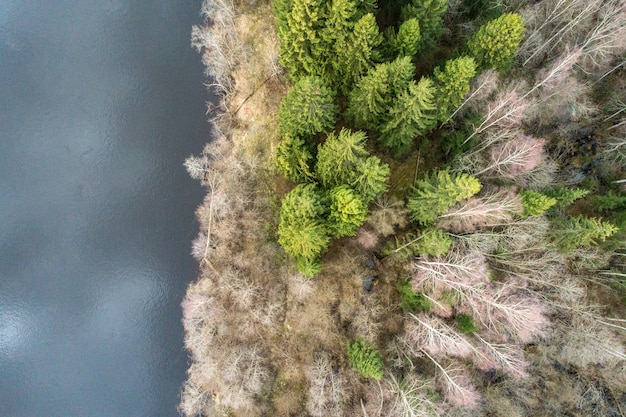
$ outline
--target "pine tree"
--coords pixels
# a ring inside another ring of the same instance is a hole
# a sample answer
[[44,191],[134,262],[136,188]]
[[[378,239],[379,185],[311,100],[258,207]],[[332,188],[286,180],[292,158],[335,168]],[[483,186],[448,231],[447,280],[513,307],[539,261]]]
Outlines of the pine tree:
[[295,182],[305,182],[309,181],[313,178],[313,174],[311,170],[311,163],[313,158],[310,151],[307,148],[303,139],[290,135],[285,135],[277,147],[276,151],[275,160],[277,170],[288,179]]
[[382,194],[388,190],[388,182],[390,174],[390,170],[388,164],[382,163],[378,157],[373,156],[368,158],[363,162],[357,166],[357,174],[354,179],[350,184],[360,195],[366,205],[373,201],[376,197]]
[[369,156],[364,146],[366,139],[365,133],[361,132],[353,132],[347,129],[342,129],[338,136],[333,132],[327,137],[325,143],[318,147],[317,161],[315,170],[319,181],[325,188],[331,188],[340,185],[353,184],[358,174],[358,166]]
[[512,63],[521,42],[524,36],[524,27],[522,19],[520,15],[513,13],[506,13],[495,19],[480,27],[477,33],[472,36],[468,41],[468,48],[479,66],[484,69],[491,68],[502,70],[507,69]]
[[388,118],[389,109],[402,91],[406,90],[413,78],[415,68],[409,57],[403,57],[389,63],[383,63],[376,66],[357,82],[349,97],[347,116],[356,126],[372,130],[378,129]]
[[288,134],[294,136],[309,137],[318,132],[328,132],[334,128],[338,108],[335,102],[335,92],[326,86],[319,77],[304,77],[295,84],[284,97],[281,103],[278,115],[280,132],[284,135]]
[[331,61],[334,74],[335,83],[341,92],[347,94],[356,80],[367,72],[372,67],[377,56],[375,51],[382,41],[374,15],[369,13],[358,20],[349,34],[335,42],[334,56]]
[[421,38],[419,22],[416,18],[411,18],[402,23],[397,34],[392,26],[385,33],[385,37],[384,48],[386,57],[390,60],[400,57],[412,57],[416,54],[419,47]]
[[431,130],[435,127],[436,117],[435,111],[434,96],[435,91],[432,80],[426,78],[422,78],[419,83],[411,82],[406,90],[400,93],[390,110],[389,119],[386,123],[381,126],[379,140],[383,145],[391,149],[397,154],[401,154],[410,148],[414,138],[424,134]]
[[280,17],[286,13],[285,9],[289,3],[279,3],[275,6],[279,14],[278,35],[280,42],[280,62],[287,69],[292,80],[297,80],[304,76],[312,75],[323,76],[327,65],[324,58],[327,55],[321,33],[325,23],[326,8],[324,0],[293,0],[292,6],[286,17]]
[[301,184],[296,187],[283,198],[280,213],[280,220],[278,230],[278,242],[289,255],[310,260],[318,258],[326,249],[330,241],[327,228],[322,219],[327,210],[325,202],[314,184]]
[[435,173],[425,179],[417,181],[417,185],[409,197],[407,206],[411,214],[411,220],[424,225],[432,223],[439,215],[443,214],[455,203],[470,197],[478,193],[482,187],[481,183],[475,178],[463,173],[451,176],[447,170],[443,170]]
[[462,102],[464,97],[470,91],[470,83],[476,72],[476,64],[473,58],[464,56],[451,60],[447,61],[443,68],[439,67],[435,68],[434,73],[434,78],[436,89],[436,101],[438,110],[437,119],[441,122],[446,122]]
[[559,218],[555,219],[551,227],[550,236],[554,245],[563,252],[567,253],[578,247],[588,247],[599,244],[618,231],[619,229],[610,222],[598,219],[581,216],[570,218]]
[[332,189],[329,194],[330,196],[330,213],[328,219],[328,228],[335,237],[354,236],[357,230],[363,223],[367,216],[367,208],[356,191],[346,185],[342,185]]
[[374,347],[367,344],[359,339],[350,342],[348,345],[347,354],[350,363],[364,378],[372,378],[378,380],[382,378],[384,365],[380,354]]
[[536,216],[544,213],[545,212],[557,203],[556,199],[534,191],[527,190],[520,193],[521,202],[524,208],[523,215],[528,216]]
[[448,7],[448,0],[414,0],[402,7],[401,17],[405,21],[415,17],[418,20],[421,34],[418,51],[424,51],[433,49],[436,42],[443,32],[443,16],[446,12]]

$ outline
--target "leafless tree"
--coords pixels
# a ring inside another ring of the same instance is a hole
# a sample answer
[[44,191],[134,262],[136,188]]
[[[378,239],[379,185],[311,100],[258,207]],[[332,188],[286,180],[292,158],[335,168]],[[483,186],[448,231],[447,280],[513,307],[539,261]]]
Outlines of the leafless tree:
[[478,334],[474,334],[474,338],[479,341],[478,352],[473,358],[473,363],[479,368],[486,371],[493,369],[497,369],[501,370],[508,375],[515,378],[524,378],[528,376],[526,371],[529,365],[524,356],[524,351],[520,345],[514,344],[493,343],[483,338]]
[[465,337],[438,318],[426,315],[415,315],[408,312],[405,334],[407,342],[412,343],[420,349],[425,351],[434,356],[445,356],[468,357],[472,352],[472,347]]
[[307,405],[307,409],[313,417],[324,417],[334,415],[343,415],[344,403],[346,399],[346,393],[344,389],[346,382],[339,372],[334,369],[330,356],[325,352],[318,352],[315,356],[314,363],[309,369],[307,373],[309,380],[309,389]]
[[441,364],[425,351],[424,353],[440,371],[437,379],[441,390],[446,400],[452,405],[458,407],[462,407],[473,408],[477,406],[480,399],[480,396],[472,383],[467,369],[462,365],[452,360],[446,367]]
[[438,226],[453,233],[465,233],[470,232],[482,227],[488,227],[495,224],[501,224],[512,220],[514,215],[522,212],[523,208],[517,195],[509,191],[500,191],[484,196],[471,198],[453,207],[446,213],[438,218],[437,222]]

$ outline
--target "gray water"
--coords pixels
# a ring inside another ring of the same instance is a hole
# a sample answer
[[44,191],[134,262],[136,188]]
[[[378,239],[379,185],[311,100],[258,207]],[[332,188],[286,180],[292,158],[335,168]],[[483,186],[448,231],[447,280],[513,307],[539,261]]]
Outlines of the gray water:
[[190,26],[199,22],[200,1],[162,0],[0,0],[0,417],[107,416],[175,416],[180,386],[185,376],[187,357],[183,347],[180,304],[187,283],[195,278],[196,265],[189,255],[190,242],[196,233],[193,212],[203,197],[201,187],[187,177],[181,164],[187,155],[200,151],[208,136],[204,102],[207,98],[198,55],[189,47]]

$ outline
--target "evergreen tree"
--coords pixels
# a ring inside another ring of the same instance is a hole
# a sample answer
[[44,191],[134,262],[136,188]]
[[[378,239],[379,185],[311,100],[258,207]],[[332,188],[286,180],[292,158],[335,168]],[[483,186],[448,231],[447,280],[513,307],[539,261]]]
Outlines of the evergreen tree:
[[355,81],[373,67],[376,56],[375,50],[380,44],[382,40],[374,15],[369,13],[358,20],[354,26],[354,30],[344,37],[336,41],[332,65],[334,74],[335,82],[341,92],[347,95]]
[[355,179],[358,175],[358,168],[368,155],[364,147],[366,137],[364,132],[353,132],[347,129],[342,129],[338,136],[333,132],[327,137],[325,143],[318,147],[318,151],[316,167],[317,178],[324,187],[331,188],[340,185],[345,185],[354,183]]
[[436,119],[434,99],[434,88],[432,80],[426,78],[422,78],[419,83],[411,82],[406,90],[400,93],[390,110],[389,119],[386,123],[381,126],[379,140],[383,145],[393,150],[396,154],[400,154],[409,149],[415,137],[422,135],[435,128]]
[[275,160],[277,170],[288,179],[295,182],[305,182],[309,181],[313,178],[313,174],[311,170],[311,163],[313,158],[310,151],[307,148],[303,139],[290,135],[285,135],[277,147],[276,151]]
[[470,83],[476,72],[476,64],[473,58],[464,56],[451,60],[447,61],[443,68],[437,67],[434,71],[434,78],[436,89],[436,101],[438,110],[437,119],[441,122],[446,122],[452,114],[458,107],[462,103],[463,99],[470,89]]
[[421,37],[418,19],[412,18],[402,23],[396,35],[396,33],[393,27],[391,27],[385,32],[384,53],[386,57],[390,60],[400,57],[412,57],[416,54],[419,47]]
[[382,379],[383,371],[383,363],[381,355],[374,347],[367,344],[363,341],[361,339],[352,341],[348,344],[347,355],[350,363],[364,378],[372,378],[378,380]]
[[279,127],[282,134],[302,137],[311,136],[318,132],[328,132],[334,128],[338,108],[335,102],[335,92],[326,86],[319,77],[304,77],[295,84],[284,97],[281,103],[278,115],[279,119]]
[[544,191],[544,194],[552,198],[556,199],[556,203],[555,207],[559,208],[563,208],[571,204],[576,200],[584,197],[590,192],[584,189],[578,188],[557,187],[550,190]]
[[408,87],[413,77],[415,68],[409,57],[403,57],[389,63],[383,63],[376,66],[357,82],[349,97],[347,116],[356,126],[372,130],[378,129],[387,119],[389,110],[398,95]]
[[599,195],[595,197],[593,203],[596,208],[601,211],[607,211],[616,209],[626,207],[626,194],[622,193],[616,193],[611,189],[607,194],[603,195]]
[[312,75],[323,76],[327,65],[325,58],[327,54],[321,33],[325,23],[326,13],[325,0],[293,0],[292,6],[288,14],[284,18],[285,10],[288,5],[286,1],[275,4],[279,14],[278,35],[280,42],[280,62],[288,70],[292,80],[297,80],[304,76]]
[[354,236],[357,230],[363,223],[367,216],[367,208],[356,191],[346,185],[342,185],[332,189],[329,194],[330,196],[330,213],[328,219],[328,228],[335,237]]
[[520,15],[513,13],[506,13],[495,19],[480,27],[477,33],[472,36],[468,41],[468,48],[479,66],[482,68],[492,68],[500,70],[507,69],[512,63],[521,42],[524,36],[524,27],[522,19]]
[[318,274],[322,271],[322,264],[319,259],[310,259],[299,257],[296,261],[296,267],[299,272],[303,275],[310,278]]
[[402,19],[406,21],[412,18],[417,19],[421,33],[418,49],[420,51],[432,50],[436,42],[443,32],[443,15],[447,12],[448,0],[413,0],[401,8]]
[[[326,54],[325,59],[329,66],[324,70],[327,74],[333,71],[333,68],[337,66],[336,59],[336,45],[345,45],[347,39],[354,30],[355,23],[360,16],[355,0],[332,0],[329,10],[325,25],[322,31],[322,37]],[[339,76],[332,76],[332,84],[336,86]]]
[[455,203],[470,197],[478,193],[482,187],[481,183],[475,178],[469,175],[462,173],[451,176],[447,170],[441,170],[424,179],[419,181],[409,197],[407,206],[411,214],[410,219],[424,225],[432,223],[439,215],[443,214]]
[[581,216],[570,218],[559,218],[555,219],[551,227],[550,236],[554,245],[563,252],[567,253],[578,247],[588,247],[599,244],[618,231],[619,229],[610,222],[598,219]]
[[298,259],[314,260],[327,249],[330,240],[327,228],[322,219],[327,210],[323,199],[321,195],[313,184],[301,184],[296,187],[283,198],[280,213],[280,220],[278,230],[278,242],[288,254]]
[[521,202],[524,208],[523,215],[528,216],[536,216],[544,213],[545,212],[557,203],[556,199],[534,191],[527,190],[520,193]]
[[365,204],[372,202],[375,198],[388,190],[388,183],[390,172],[389,166],[385,163],[382,163],[378,157],[373,156],[368,158],[357,166],[357,174],[354,179],[350,184],[360,195]]

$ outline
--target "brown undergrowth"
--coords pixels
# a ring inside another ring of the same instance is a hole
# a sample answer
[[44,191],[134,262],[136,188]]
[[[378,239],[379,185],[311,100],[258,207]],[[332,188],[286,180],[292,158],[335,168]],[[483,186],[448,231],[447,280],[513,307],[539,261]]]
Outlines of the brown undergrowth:
[[[193,243],[192,253],[202,266],[199,279],[189,287],[182,305],[187,348],[191,357],[191,364],[181,397],[180,412],[187,416],[234,415],[238,416],[347,415],[361,409],[360,392],[370,389],[346,363],[345,352],[347,341],[358,336],[374,342],[380,337],[388,312],[381,306],[398,305],[389,299],[397,296],[392,285],[381,280],[373,284],[381,289],[367,295],[363,290],[363,278],[374,273],[364,263],[378,243],[376,235],[364,228],[357,238],[338,241],[324,258],[324,271],[312,281],[300,275],[277,244],[275,234],[280,197],[293,186],[275,173],[273,154],[278,141],[276,117],[281,98],[288,87],[278,65],[277,43],[271,10],[268,4],[236,5],[226,2],[213,2],[204,4],[207,26],[194,29],[196,47],[203,52],[205,63],[220,53],[234,54],[225,59],[229,74],[212,74],[223,99],[213,124],[217,135],[200,156],[191,157],[185,162],[190,174],[200,180],[207,189],[207,196],[197,211],[200,233]],[[220,33],[229,27],[235,31],[227,37]],[[395,326],[385,323],[385,334]]]

